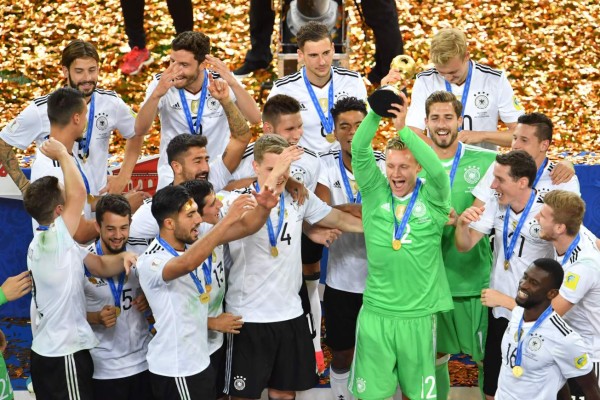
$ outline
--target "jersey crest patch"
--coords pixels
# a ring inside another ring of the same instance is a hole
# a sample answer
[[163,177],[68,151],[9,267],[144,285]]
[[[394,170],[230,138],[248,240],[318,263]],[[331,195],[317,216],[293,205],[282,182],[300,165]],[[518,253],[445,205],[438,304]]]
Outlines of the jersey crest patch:
[[535,352],[541,349],[544,340],[536,335],[530,338],[528,344],[528,348],[530,351]]
[[290,169],[291,176],[299,182],[304,184],[307,173],[302,167],[296,166],[292,166],[291,171]]
[[478,183],[481,177],[481,174],[478,166],[469,166],[465,169],[464,174],[464,180],[469,184],[474,185]]
[[357,392],[362,393],[366,390],[366,380],[362,378],[358,377],[360,378],[357,378],[356,383]]
[[103,113],[99,113],[99,114],[96,120],[96,128],[100,130],[104,131],[108,129],[108,121],[107,114]]
[[574,363],[576,368],[580,369],[584,368],[587,364],[588,362],[588,358],[587,354],[583,354],[583,355],[574,359]]
[[565,277],[564,282],[564,286],[569,289],[574,290],[576,290],[580,277],[579,275],[571,272],[569,272]]
[[207,100],[207,108],[212,111],[216,111],[219,107],[220,104],[218,100],[212,97],[209,97]]
[[412,213],[413,213],[414,217],[418,218],[422,218],[426,214],[427,210],[425,204],[422,202],[417,200],[415,203]]
[[482,92],[478,92],[475,94],[475,98],[474,102],[475,106],[479,109],[486,109],[489,105],[489,93]]
[[529,231],[530,235],[534,238],[539,238],[539,234],[541,229],[541,227],[537,222],[533,222],[535,223],[532,223],[529,229]]
[[237,376],[235,377],[234,378],[234,386],[236,390],[241,391],[245,389],[246,385],[246,378],[241,376]]

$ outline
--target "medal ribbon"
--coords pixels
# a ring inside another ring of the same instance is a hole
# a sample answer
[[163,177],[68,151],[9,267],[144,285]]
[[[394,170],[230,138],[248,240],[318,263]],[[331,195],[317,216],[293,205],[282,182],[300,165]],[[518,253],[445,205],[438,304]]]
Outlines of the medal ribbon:
[[403,216],[400,225],[398,223],[395,210],[394,197],[393,192],[391,195],[392,208],[392,212],[394,217],[394,239],[399,241],[401,237],[408,222],[411,213],[417,198],[419,190],[421,186],[422,182],[420,178],[417,178],[415,187],[414,189],[408,205]]
[[[118,286],[115,285],[113,278],[107,279],[110,288],[115,302],[115,306],[120,308],[120,304],[121,296],[123,290],[125,277],[125,272],[122,272],[118,278]],[[103,256],[103,251],[99,240],[97,240],[95,244],[96,251],[98,255]],[[86,267],[85,271],[89,273]]]
[[201,121],[207,96],[208,76],[208,70],[204,70],[204,79],[201,93],[200,98],[200,103],[197,114],[196,121],[196,125],[194,126],[193,120],[185,95],[184,89],[179,89],[179,93],[182,104],[183,109],[185,114],[188,126],[191,134],[201,134]]
[[206,285],[210,285],[212,282],[211,271],[212,273],[212,253],[207,259],[204,263],[203,261],[202,267]]
[[83,153],[83,157],[86,158],[89,156],[89,148],[91,141],[93,126],[95,110],[95,93],[92,93],[89,109],[88,120],[86,135],[85,139],[79,143],[79,148]]
[[[272,248],[276,246],[277,242],[277,238],[279,235],[283,226],[283,223],[285,211],[285,206],[284,197],[283,193],[280,194],[279,211],[279,215],[277,235],[275,235],[274,229],[271,220],[270,215],[267,220],[267,224],[269,239],[270,244]],[[254,186],[257,193],[259,193],[260,189],[258,183],[254,181]]]
[[353,203],[361,204],[362,200],[360,191],[357,191],[356,199],[354,196],[352,190],[350,186],[349,181],[343,161],[341,152],[340,150],[338,161],[339,159],[339,166],[342,179],[345,189],[346,194],[350,202]]
[[40,225],[35,229],[38,231],[47,231],[49,228],[49,226],[45,225]]
[[546,319],[550,316],[553,310],[552,305],[549,305],[548,307],[537,320],[527,334],[522,337],[522,327],[524,320],[524,314],[519,323],[517,332],[518,338],[518,343],[515,361],[515,366],[520,366],[522,359],[522,346],[524,341],[526,337],[531,335],[543,322]]
[[[157,241],[171,254],[176,257],[180,256],[179,255],[179,254],[172,246],[159,236],[156,237]],[[189,273],[189,274],[197,288],[198,291],[201,295],[205,293],[205,290],[201,282],[197,276],[197,270],[196,268],[196,273],[192,272]]]
[[537,172],[536,177],[533,183],[532,188],[536,189],[535,188],[545,169],[547,165],[549,159],[545,158],[544,161],[540,167]]
[[462,143],[458,141],[458,147],[456,152],[454,158],[449,177],[450,179],[450,187],[452,188],[457,169],[457,168],[459,164],[462,152]]
[[[466,80],[464,86],[463,94],[461,98],[462,108],[461,118],[464,118],[465,111],[467,103],[468,97],[468,93],[470,89],[471,80],[472,74],[473,64],[471,60],[469,60],[469,68]],[[451,84],[445,79],[445,84],[447,92],[452,92]],[[464,128],[459,127],[459,132]],[[464,120],[463,123],[464,126]]]
[[536,191],[532,190],[530,197],[524,210],[523,211],[516,227],[510,241],[510,243],[507,247],[508,239],[508,229],[510,213],[510,205],[508,205],[505,215],[504,223],[503,240],[503,244],[505,261],[509,261],[511,257],[517,242],[518,237],[533,204],[534,200],[536,196]]
[[578,234],[577,236],[572,242],[563,257],[563,259],[560,266],[564,266],[565,264],[569,259],[572,253],[577,246],[580,240],[580,235]]
[[91,193],[90,189],[89,182],[84,172],[77,159],[77,157],[74,157],[75,161],[75,163],[81,175],[85,186],[86,192],[89,195]]
[[333,67],[331,70],[331,80],[329,89],[328,94],[328,104],[327,108],[328,116],[326,117],[318,100],[310,82],[309,81],[306,75],[306,67],[303,67],[303,71],[302,73],[304,80],[305,85],[310,96],[313,104],[318,114],[322,124],[327,134],[332,134],[334,126],[333,118],[331,114],[331,107],[333,106],[334,96]]

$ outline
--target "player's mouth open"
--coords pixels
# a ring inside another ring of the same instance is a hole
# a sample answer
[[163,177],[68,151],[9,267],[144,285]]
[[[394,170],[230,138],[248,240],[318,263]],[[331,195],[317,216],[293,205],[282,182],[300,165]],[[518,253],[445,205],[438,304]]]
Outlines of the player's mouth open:
[[517,294],[517,298],[518,297],[522,299],[526,299],[528,298],[528,294],[521,290],[518,290]]
[[449,135],[450,133],[450,131],[448,130],[437,130],[436,133],[439,137],[440,136],[444,137]]

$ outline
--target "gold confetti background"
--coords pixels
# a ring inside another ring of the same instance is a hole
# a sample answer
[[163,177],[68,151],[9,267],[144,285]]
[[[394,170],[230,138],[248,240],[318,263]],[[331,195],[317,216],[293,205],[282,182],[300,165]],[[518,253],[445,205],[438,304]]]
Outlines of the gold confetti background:
[[[397,2],[405,52],[415,58],[422,69],[429,66],[429,37],[440,28],[455,26],[467,32],[472,58],[490,66],[507,70],[514,90],[527,111],[540,111],[549,115],[556,125],[553,155],[584,154],[573,161],[596,163],[592,153],[599,145],[600,116],[598,112],[600,81],[598,62],[600,58],[599,2],[592,0],[536,0],[530,1],[504,0],[434,1],[406,0]],[[148,45],[157,61],[137,76],[123,76],[117,68],[127,46],[120,4],[117,0],[86,2],[71,0],[48,2],[37,0],[2,0],[0,20],[0,128],[12,119],[34,98],[48,93],[64,84],[60,67],[60,51],[71,39],[80,38],[96,43],[102,59],[99,86],[117,91],[128,104],[138,111],[152,74],[160,71],[167,66],[169,47],[174,31],[165,1],[146,1],[145,25]],[[248,19],[249,1],[235,0],[218,2],[193,0],[195,27],[211,37],[213,54],[227,61],[232,69],[240,65],[249,46]],[[350,67],[366,75],[372,66],[374,48],[372,33],[362,22],[353,2],[348,0],[346,7],[351,54]],[[266,94],[261,92],[261,84],[277,78],[275,59],[271,68],[243,81],[259,103]],[[159,141],[156,123],[144,146],[144,154],[156,154]],[[122,141],[114,140],[110,150],[118,160],[123,147]],[[389,132],[383,129],[375,144],[379,148]],[[278,29],[274,29],[272,49],[276,52],[278,40]],[[274,3],[279,10],[281,0]]]

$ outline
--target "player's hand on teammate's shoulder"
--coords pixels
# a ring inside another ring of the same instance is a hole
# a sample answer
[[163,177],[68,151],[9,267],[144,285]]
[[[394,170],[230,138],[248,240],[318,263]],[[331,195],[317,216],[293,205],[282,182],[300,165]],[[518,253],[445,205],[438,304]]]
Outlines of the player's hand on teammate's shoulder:
[[473,222],[479,221],[485,209],[485,206],[480,207],[472,206],[465,210],[458,218],[458,224],[467,225]]
[[[236,222],[240,220],[244,215],[246,213],[256,208],[257,204],[255,197],[249,194],[242,194],[233,201],[230,206],[227,213],[223,219],[223,221],[230,223]],[[264,193],[267,190],[263,190]]]
[[575,175],[575,171],[574,167],[572,163],[566,160],[561,161],[556,163],[554,167],[550,173],[551,181],[552,179],[552,184],[556,185],[568,182]]

